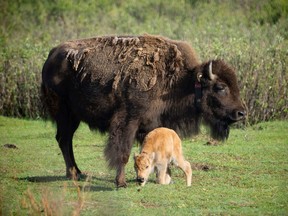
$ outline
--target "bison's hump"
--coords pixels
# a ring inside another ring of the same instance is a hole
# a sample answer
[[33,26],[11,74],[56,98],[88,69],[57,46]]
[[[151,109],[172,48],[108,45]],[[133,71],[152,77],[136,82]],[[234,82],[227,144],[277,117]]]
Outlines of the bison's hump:
[[157,38],[146,37],[112,37],[96,38],[85,41],[72,42],[74,43],[67,51],[67,57],[78,77],[80,77],[80,81],[88,77],[92,83],[96,81],[104,85],[108,82],[113,81],[113,88],[116,90],[120,89],[124,86],[141,91],[147,91],[154,87],[158,78],[164,78],[171,83],[179,74],[183,65],[182,55],[176,45],[164,40]]

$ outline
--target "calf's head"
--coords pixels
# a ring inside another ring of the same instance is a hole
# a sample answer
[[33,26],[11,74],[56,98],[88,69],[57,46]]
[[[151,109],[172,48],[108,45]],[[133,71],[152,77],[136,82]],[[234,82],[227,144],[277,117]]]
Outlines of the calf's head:
[[196,68],[196,83],[200,84],[202,92],[202,97],[200,103],[200,107],[205,124],[209,126],[211,130],[211,136],[216,139],[221,140],[228,138],[229,134],[229,125],[245,118],[246,111],[240,98],[239,88],[237,82],[236,75],[233,69],[220,60],[214,60],[203,64]]
[[153,165],[152,167],[153,159],[153,153],[152,155],[144,154],[135,154],[134,157],[134,166],[137,177],[136,178],[137,182],[142,186],[144,186],[148,179],[150,173],[153,172]]

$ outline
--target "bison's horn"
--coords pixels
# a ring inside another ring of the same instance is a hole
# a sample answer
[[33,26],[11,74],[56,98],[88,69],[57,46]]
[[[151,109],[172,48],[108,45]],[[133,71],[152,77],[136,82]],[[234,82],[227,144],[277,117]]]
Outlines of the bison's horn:
[[212,60],[209,65],[209,74],[210,80],[215,80],[216,78],[216,76],[217,75],[213,74],[212,69]]

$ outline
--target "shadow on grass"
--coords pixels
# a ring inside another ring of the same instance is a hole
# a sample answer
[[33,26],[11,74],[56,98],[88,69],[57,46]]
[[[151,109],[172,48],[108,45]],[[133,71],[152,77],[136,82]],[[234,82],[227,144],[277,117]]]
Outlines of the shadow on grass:
[[[34,183],[45,183],[61,181],[69,181],[70,179],[64,176],[30,176],[26,177],[19,178],[16,180],[22,181],[26,181]],[[111,187],[98,185],[93,185],[93,184],[89,186],[89,191],[112,191],[116,188]],[[112,180],[108,180],[103,178],[92,177],[91,182],[96,181],[114,182]],[[86,181],[87,177],[86,175],[81,175],[80,179],[78,181],[79,183],[84,182]],[[80,186],[79,184],[80,188],[82,188],[81,184]]]
[[[111,179],[96,177],[90,177],[92,178],[88,181],[92,183],[89,186],[89,191],[112,191],[116,189],[117,189],[114,183],[115,183],[115,181]],[[71,180],[64,176],[29,176],[27,177],[17,178],[17,180],[22,181],[26,181],[34,183],[46,183],[60,181],[67,181]],[[114,186],[113,187],[97,185],[97,184],[91,182],[106,182],[113,183]],[[82,174],[79,180],[77,181],[81,182],[85,182],[88,177],[87,175]],[[130,184],[136,182],[135,179],[131,179],[126,181]],[[82,188],[82,187],[80,184],[79,186]]]
[[16,180],[25,181],[36,183],[44,183],[51,182],[62,181],[66,181],[69,179],[64,176],[35,176],[29,177],[30,176],[26,177],[19,178]]

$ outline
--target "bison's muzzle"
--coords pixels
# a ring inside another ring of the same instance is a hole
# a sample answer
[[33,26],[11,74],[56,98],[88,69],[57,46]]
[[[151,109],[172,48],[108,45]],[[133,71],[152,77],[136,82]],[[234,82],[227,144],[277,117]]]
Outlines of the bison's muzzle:
[[244,110],[238,110],[234,111],[230,116],[229,114],[229,120],[232,122],[230,123],[234,123],[238,121],[244,120],[246,116],[246,111]]

